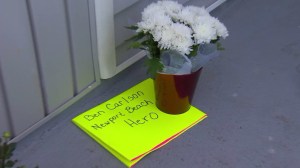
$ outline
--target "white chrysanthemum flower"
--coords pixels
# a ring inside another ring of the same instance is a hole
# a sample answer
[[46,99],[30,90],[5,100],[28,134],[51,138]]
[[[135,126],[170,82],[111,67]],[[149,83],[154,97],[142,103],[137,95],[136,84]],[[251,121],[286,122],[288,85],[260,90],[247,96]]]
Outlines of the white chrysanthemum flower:
[[209,16],[209,14],[207,10],[203,7],[188,6],[184,8],[183,9],[178,15],[178,20],[180,20],[180,21],[190,25],[194,24],[196,19],[201,16]]
[[156,29],[152,32],[151,33],[153,36],[154,41],[158,42],[160,48],[163,49],[175,50],[183,54],[189,54],[191,50],[191,46],[193,45],[192,34],[192,30],[188,27],[182,24],[178,23],[174,23],[168,26],[160,27],[160,29]]
[[176,50],[181,53],[184,54],[189,54],[191,50],[192,44],[193,46],[192,34],[192,30],[188,27],[182,24],[178,23],[174,23],[171,27],[172,31],[173,29],[173,34],[172,45],[171,49]]
[[214,21],[214,25],[216,30],[217,36],[224,38],[226,38],[229,34],[227,29],[224,24],[219,21],[219,20],[215,18]]
[[165,13],[163,8],[159,5],[155,4],[157,3],[153,3],[151,4],[144,9],[142,13],[142,20],[146,20],[150,18],[152,18],[153,14],[158,14],[156,13],[163,14]]
[[167,26],[172,24],[172,21],[170,17],[164,14],[162,14],[158,12],[159,13],[156,13],[152,14],[152,17],[150,17],[138,23],[137,24],[138,28],[137,32],[141,32],[141,31],[145,32],[154,31],[156,29],[160,29],[162,27]]
[[144,32],[144,33],[148,32],[153,29],[154,29],[155,26],[154,23],[149,21],[150,20],[144,20],[146,21],[142,21],[137,23],[138,29],[135,31],[140,32]]
[[183,9],[189,11],[190,11],[192,15],[197,16],[195,17],[202,16],[208,16],[210,15],[208,11],[203,7],[189,6],[188,6]]
[[183,7],[182,5],[177,2],[173,1],[169,1],[167,0],[165,1],[158,1],[157,4],[159,5],[163,8],[166,13],[167,14],[171,17],[176,20],[178,17],[178,13],[180,13]]
[[212,40],[217,39],[217,34],[215,29],[212,24],[208,23],[203,23],[199,24],[193,25],[193,27],[195,34],[192,36],[194,37],[197,44],[209,43]]
[[159,41],[160,45],[160,47],[163,49],[170,49],[172,47],[172,43],[174,36],[174,32],[170,25],[169,27],[166,27],[160,31],[161,35],[160,33],[161,37]]
[[153,35],[153,40],[158,42],[159,41],[161,40],[163,31],[165,30],[164,27],[161,27],[157,28],[151,31],[152,37]]
[[194,17],[191,12],[192,11],[186,10],[185,9],[183,10],[179,13],[177,17],[178,17],[178,20],[185,23],[190,25],[193,24],[194,20]]
[[207,10],[203,7],[190,6],[184,7],[180,4],[174,1],[167,0],[165,1],[160,1],[153,3],[146,7],[142,13],[142,21],[136,24],[138,27],[137,32],[149,33],[153,36],[153,40],[157,42],[160,49],[171,50],[175,50],[183,54],[190,54],[193,45],[199,44],[208,43],[220,37],[224,38],[228,36],[228,32],[225,26],[217,19],[211,16]]

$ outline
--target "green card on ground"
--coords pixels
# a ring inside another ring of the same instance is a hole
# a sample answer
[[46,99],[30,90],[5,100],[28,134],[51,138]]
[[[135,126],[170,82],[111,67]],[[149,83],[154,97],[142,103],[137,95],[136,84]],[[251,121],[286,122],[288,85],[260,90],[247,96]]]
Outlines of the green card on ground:
[[156,107],[155,102],[154,88],[152,79],[147,79],[122,93],[107,101],[83,113],[72,119],[75,124],[100,144],[126,165],[130,167],[133,165],[149,153],[161,147],[208,116],[205,113],[192,106],[189,111],[182,114],[176,115],[167,114],[162,112]]

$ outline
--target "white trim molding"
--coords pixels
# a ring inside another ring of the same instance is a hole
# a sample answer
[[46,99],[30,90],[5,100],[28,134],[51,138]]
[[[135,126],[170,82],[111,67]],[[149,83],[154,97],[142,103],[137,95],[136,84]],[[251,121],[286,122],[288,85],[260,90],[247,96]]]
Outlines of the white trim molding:
[[115,48],[114,27],[114,22],[113,1],[111,0],[95,0],[95,7],[96,23],[97,41],[98,57],[100,74],[101,78],[106,79],[111,77],[115,75],[116,73],[116,57]]
[[227,1],[225,0],[218,0],[206,8],[207,10],[207,11],[211,12],[212,11],[225,2]]

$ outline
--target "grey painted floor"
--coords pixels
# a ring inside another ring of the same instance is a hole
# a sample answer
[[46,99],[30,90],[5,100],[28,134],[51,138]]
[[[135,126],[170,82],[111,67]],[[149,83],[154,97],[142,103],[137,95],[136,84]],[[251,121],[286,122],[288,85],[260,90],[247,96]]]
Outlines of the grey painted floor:
[[[300,0],[294,0],[276,1],[272,0],[230,0],[214,11],[213,15],[217,16],[223,21],[230,31],[230,36],[223,43],[226,49],[219,58],[208,64],[204,70],[198,84],[194,105],[207,113],[209,117],[164,147],[148,155],[137,164],[135,168],[180,168],[185,167],[196,168],[300,168],[300,30]],[[27,137],[20,142],[14,156],[29,168],[38,165],[42,168],[121,168],[125,166],[70,122],[70,120],[76,115],[108,99],[147,78],[142,60],[112,79],[104,81],[102,85],[83,99]]]

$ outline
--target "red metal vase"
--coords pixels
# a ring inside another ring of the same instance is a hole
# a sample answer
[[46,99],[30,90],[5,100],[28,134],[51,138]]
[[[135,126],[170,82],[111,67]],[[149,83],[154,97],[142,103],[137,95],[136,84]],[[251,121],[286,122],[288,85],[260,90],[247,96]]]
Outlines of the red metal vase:
[[189,110],[197,83],[197,82],[202,70],[202,68],[200,68],[200,69],[190,74],[181,75],[177,75],[158,73],[157,74],[154,82],[156,99],[156,106],[162,111],[169,114],[180,114],[185,112]]

